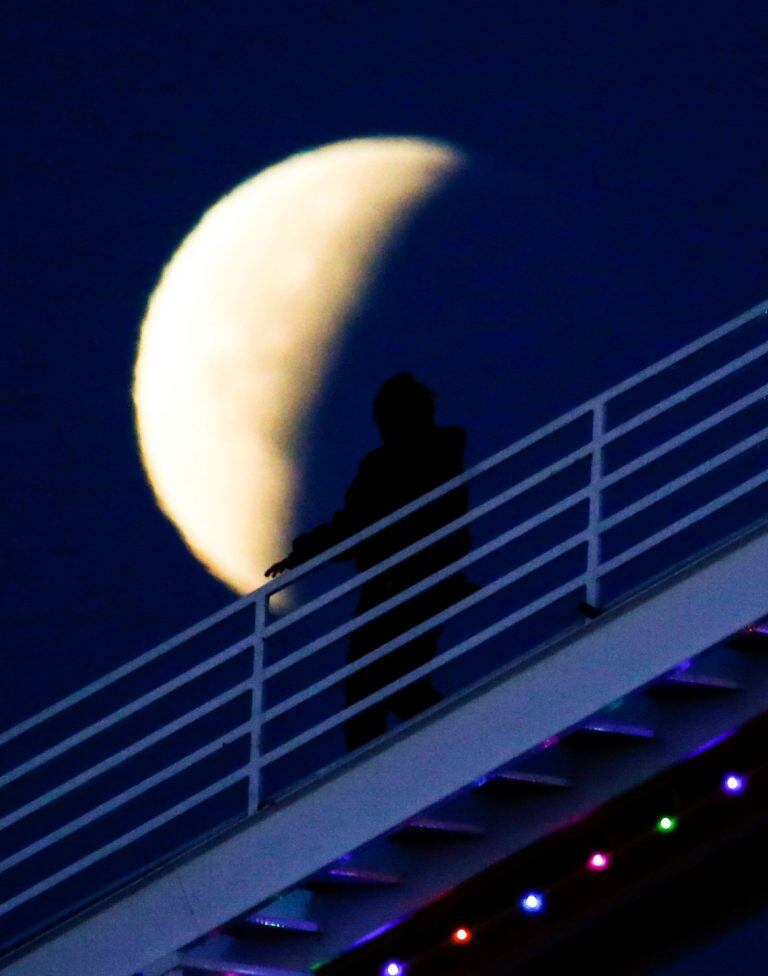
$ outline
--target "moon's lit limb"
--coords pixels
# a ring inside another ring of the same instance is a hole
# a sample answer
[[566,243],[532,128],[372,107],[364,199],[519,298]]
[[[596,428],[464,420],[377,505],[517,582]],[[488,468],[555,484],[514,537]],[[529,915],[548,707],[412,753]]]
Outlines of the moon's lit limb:
[[150,299],[140,336],[133,390],[141,457],[159,504],[179,530],[192,552],[217,576],[241,593],[263,584],[265,567],[285,554],[292,532],[292,513],[301,473],[301,429],[327,373],[347,324],[363,300],[378,263],[399,226],[463,164],[463,156],[447,145],[414,138],[370,138],[337,143],[293,156],[248,180],[212,206],[175,252]]

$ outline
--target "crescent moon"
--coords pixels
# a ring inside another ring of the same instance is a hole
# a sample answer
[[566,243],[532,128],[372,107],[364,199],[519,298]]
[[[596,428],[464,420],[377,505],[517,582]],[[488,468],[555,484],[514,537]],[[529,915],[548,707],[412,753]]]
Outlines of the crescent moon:
[[301,473],[301,433],[348,324],[364,300],[379,263],[400,227],[466,163],[461,153],[447,144],[409,137],[346,140],[293,156],[245,181],[214,204],[177,248],[151,296],[141,328],[133,384],[136,426],[143,465],[160,507],[178,529],[189,549],[211,572],[238,592],[249,592],[264,582],[264,568],[287,552]]

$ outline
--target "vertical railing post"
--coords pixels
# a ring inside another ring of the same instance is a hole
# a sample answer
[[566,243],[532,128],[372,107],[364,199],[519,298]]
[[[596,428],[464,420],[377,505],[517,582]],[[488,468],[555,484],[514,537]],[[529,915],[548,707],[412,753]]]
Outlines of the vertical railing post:
[[255,612],[254,628],[251,709],[251,745],[250,752],[248,813],[251,814],[257,811],[261,797],[261,764],[260,766],[263,698],[264,631],[266,626],[268,596],[261,590],[255,594],[254,608]]
[[602,493],[603,461],[606,404],[604,399],[599,398],[593,407],[592,442],[590,482],[586,597],[588,606],[596,610],[600,610],[600,583],[599,568],[601,560],[601,543],[600,524],[602,517]]

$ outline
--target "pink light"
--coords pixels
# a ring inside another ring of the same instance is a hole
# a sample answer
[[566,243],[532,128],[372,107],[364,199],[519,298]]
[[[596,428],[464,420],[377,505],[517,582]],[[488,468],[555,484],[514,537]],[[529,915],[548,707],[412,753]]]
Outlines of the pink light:
[[589,858],[587,863],[590,870],[595,871],[604,871],[609,865],[610,860],[607,854],[598,851],[593,853]]

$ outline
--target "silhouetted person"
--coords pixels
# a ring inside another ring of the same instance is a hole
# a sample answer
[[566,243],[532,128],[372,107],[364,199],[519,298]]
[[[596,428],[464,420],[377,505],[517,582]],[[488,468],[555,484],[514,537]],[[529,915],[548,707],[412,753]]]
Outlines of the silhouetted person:
[[[376,395],[373,411],[383,444],[366,455],[345,494],[344,508],[334,514],[332,520],[295,539],[290,556],[270,567],[265,574],[272,577],[307,560],[462,472],[465,434],[461,427],[438,427],[434,421],[434,393],[407,373],[400,373],[387,380]],[[354,661],[469,594],[476,588],[458,572],[351,633],[348,660]],[[467,511],[467,489],[463,485],[337,557],[355,560],[358,571],[366,570]],[[469,530],[464,527],[362,585],[356,610],[359,615],[468,553],[470,546]],[[434,658],[440,625],[348,677],[345,682],[345,701],[349,706]],[[345,722],[346,745],[352,750],[385,732],[388,710],[405,720],[443,699],[426,676]]]

